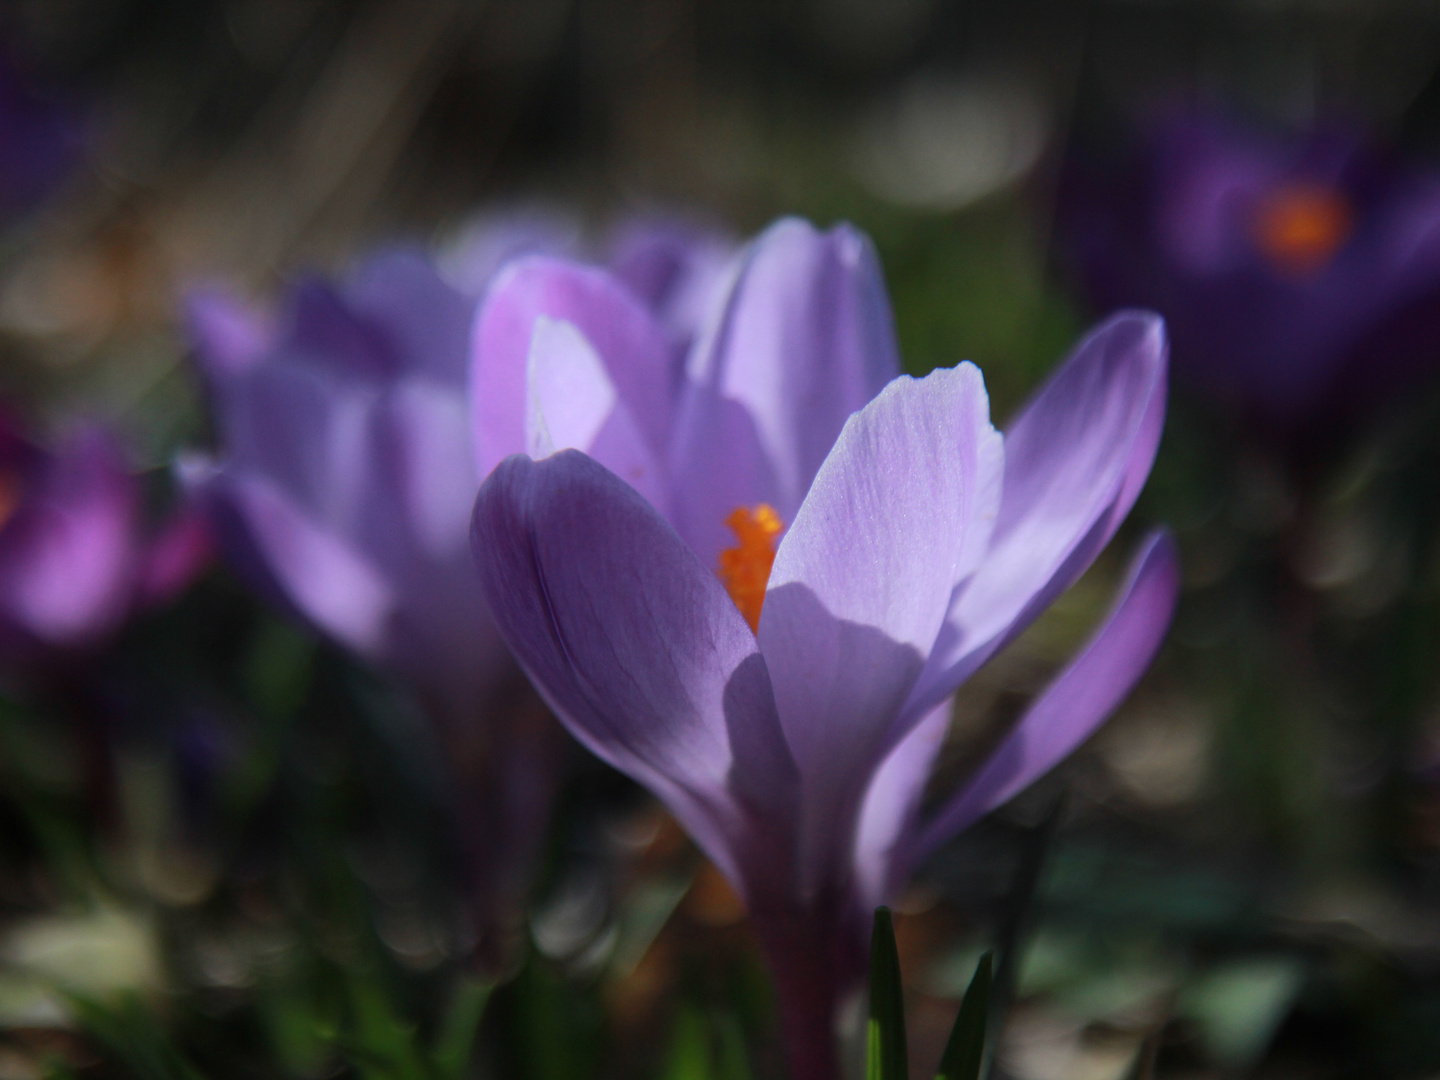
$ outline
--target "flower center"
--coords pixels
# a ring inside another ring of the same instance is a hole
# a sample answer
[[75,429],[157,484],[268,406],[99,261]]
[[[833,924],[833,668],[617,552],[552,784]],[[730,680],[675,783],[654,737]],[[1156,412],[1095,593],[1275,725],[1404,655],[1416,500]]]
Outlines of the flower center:
[[738,545],[720,552],[718,574],[731,597],[753,631],[757,632],[767,585],[775,557],[775,540],[785,526],[771,505],[762,503],[753,508],[737,507],[724,522],[738,537]]
[[1325,267],[1350,235],[1353,224],[1353,211],[1348,201],[1334,189],[1314,184],[1294,184],[1277,189],[1260,202],[1253,223],[1253,238],[1261,253],[1282,271],[1293,274],[1311,274]]

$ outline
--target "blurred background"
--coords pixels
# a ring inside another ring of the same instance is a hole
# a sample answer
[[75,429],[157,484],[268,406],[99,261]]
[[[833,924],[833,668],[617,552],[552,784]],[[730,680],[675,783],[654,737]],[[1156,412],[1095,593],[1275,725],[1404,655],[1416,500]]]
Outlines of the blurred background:
[[[453,255],[499,220],[540,220],[598,259],[627,221],[656,216],[743,238],[783,213],[856,224],[878,245],[908,371],[973,359],[984,369],[997,419],[1010,415],[1090,323],[1117,305],[1156,305],[1175,327],[1175,386],[1161,458],[1121,543],[1055,609],[963,690],[936,791],[952,786],[1081,640],[1107,603],[1127,540],[1162,521],[1178,533],[1187,575],[1181,610],[1160,660],[1120,714],[1069,765],[937,855],[897,909],[917,1072],[936,1058],[979,951],[1000,941],[1015,949],[999,1069],[1016,1080],[1158,1077],[1440,1078],[1440,385],[1440,273],[1422,250],[1440,209],[1440,5],[1420,0],[1011,0],[6,0],[0,27],[0,392],[41,443],[81,415],[114,425],[157,520],[175,506],[174,455],[213,439],[180,305],[188,288],[220,283],[269,308],[298,272],[338,272],[376,245],[405,239]],[[642,791],[565,743],[566,778],[526,910],[499,954],[481,950],[452,865],[431,735],[401,691],[266,606],[215,565],[172,602],[138,615],[98,650],[8,665],[0,707],[0,1077],[779,1077],[767,976],[733,895]],[[1205,225],[1207,208],[1254,189],[1260,216]],[[1252,393],[1246,372],[1283,353],[1290,381]]]

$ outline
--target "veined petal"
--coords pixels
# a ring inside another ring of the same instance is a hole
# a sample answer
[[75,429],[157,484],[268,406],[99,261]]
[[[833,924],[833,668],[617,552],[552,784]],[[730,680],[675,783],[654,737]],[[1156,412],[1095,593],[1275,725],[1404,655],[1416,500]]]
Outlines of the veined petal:
[[797,794],[795,771],[779,728],[768,673],[750,630],[720,584],[644,498],[593,460],[572,449],[537,462],[518,455],[500,464],[480,488],[471,535],[483,585],[498,625],[523,669],[573,734],[596,754],[645,785],[666,802],[703,849],[747,893],[759,861],[774,879],[789,874],[789,859],[760,854],[763,844],[784,852]]
[[1126,697],[1154,658],[1169,626],[1179,592],[1179,560],[1172,539],[1164,532],[1153,534],[1143,544],[1114,608],[1098,631],[1041,696],[965,787],[920,830],[905,857],[917,862],[949,838],[1041,777],[1078,747]]
[[847,422],[777,553],[759,625],[759,641],[771,674],[781,722],[803,780],[807,832],[804,867],[815,884],[822,861],[849,855],[838,847],[856,818],[862,793],[892,734],[892,727],[924,663],[943,617],[980,496],[978,462],[1000,438],[990,425],[983,379],[973,364],[933,372],[921,381],[902,376]]
[[783,219],[756,240],[732,290],[723,315],[696,345],[676,438],[678,474],[696,479],[677,492],[679,529],[708,566],[729,543],[723,520],[737,506],[767,502],[791,521],[848,417],[867,403],[900,371],[889,306],[874,251],[862,233],[843,225],[823,234],[799,219]]
[[1005,476],[999,515],[988,549],[974,574],[957,588],[935,649],[905,713],[917,717],[951,694],[959,684],[1052,603],[1098,555],[1130,509],[1152,466],[1164,421],[1167,347],[1162,319],[1149,313],[1125,312],[1111,318],[1089,335],[1022,411],[1005,433]]
[[542,316],[537,318],[528,361],[527,452],[536,459],[566,448],[582,450],[643,494],[664,515],[668,510],[668,490],[662,470],[596,351],[573,324]]
[[501,271],[477,314],[472,338],[470,380],[478,471],[483,477],[505,457],[525,449],[527,363],[538,318],[560,319],[575,326],[603,362],[608,376],[655,454],[668,444],[675,394],[675,375],[665,334],[642,304],[625,286],[601,269],[552,258],[535,256],[518,260]]

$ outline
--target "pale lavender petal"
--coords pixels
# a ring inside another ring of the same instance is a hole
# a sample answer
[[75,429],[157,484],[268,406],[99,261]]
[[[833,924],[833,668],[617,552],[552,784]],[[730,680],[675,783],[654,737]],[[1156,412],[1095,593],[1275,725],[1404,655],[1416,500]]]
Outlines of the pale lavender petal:
[[137,540],[139,493],[118,445],[107,433],[89,428],[76,434],[28,480],[30,488],[21,492],[21,504],[0,534],[0,614],[32,637],[54,647],[89,644],[117,627],[130,608],[139,556]]
[[675,392],[669,346],[662,330],[638,299],[604,270],[545,257],[531,257],[513,262],[498,275],[476,318],[471,349],[471,387],[476,453],[480,475],[486,475],[502,458],[525,449],[527,361],[537,320],[544,317],[573,324],[602,360],[612,382],[656,455],[668,444]]
[[[595,753],[648,787],[666,802],[708,855],[745,891],[755,874],[746,872],[763,846],[782,844],[795,811],[798,784],[779,726],[765,663],[745,622],[712,572],[701,564],[644,498],[591,459],[576,451],[563,451],[538,463],[517,454],[497,467],[482,487],[475,509],[473,543],[487,597],[503,635],[535,685],[575,736]],[[787,875],[786,863],[770,862],[771,878]]]
[[1154,658],[1169,626],[1179,592],[1179,560],[1170,536],[1157,532],[1144,542],[1114,608],[1098,631],[1039,698],[971,780],[919,832],[903,858],[918,861],[962,829],[1023,790],[1074,751],[1124,700]]
[[1093,561],[1133,505],[1153,462],[1164,420],[1167,351],[1163,322],[1153,314],[1129,312],[1113,316],[1088,336],[1006,430],[1004,491],[989,550],[973,575],[957,589],[934,652],[906,710],[910,716],[922,714],[949,695],[967,677],[1054,601]]
[[845,225],[823,234],[799,219],[785,219],[772,226],[753,244],[721,317],[695,347],[677,438],[678,471],[690,478],[677,511],[680,530],[708,566],[731,541],[722,522],[735,506],[769,502],[787,522],[793,517],[847,418],[877,394],[900,370],[893,326],[876,255],[865,236]]
[[371,451],[370,460],[383,463],[385,475],[372,476],[372,481],[392,487],[389,498],[380,499],[376,513],[391,513],[398,509],[412,546],[408,556],[390,564],[398,568],[416,561],[458,561],[468,550],[469,518],[479,484],[470,452],[469,417],[464,398],[449,388],[426,379],[411,378],[398,381],[376,406],[374,437],[381,445]]
[[234,474],[222,469],[189,478],[192,492],[208,506],[228,553],[235,552],[239,569],[257,569],[257,587],[277,590],[281,599],[324,632],[363,655],[373,657],[382,652],[397,600],[383,576],[366,558],[294,503],[280,488],[262,476]]
[[892,727],[925,661],[945,613],[960,557],[981,502],[980,462],[1001,439],[989,423],[987,394],[978,368],[967,364],[934,372],[922,380],[899,378],[847,422],[777,553],[759,625],[759,640],[770,671],[781,722],[803,779],[806,815],[802,870],[815,885],[828,860],[849,857],[849,850],[835,851],[835,838],[849,835],[863,791],[887,741],[900,737]]
[[668,487],[660,465],[593,347],[572,324],[542,317],[537,320],[528,363],[527,452],[536,459],[566,448],[582,450],[636,489],[665,515],[669,508]]
[[895,891],[903,884],[903,876],[897,875],[899,847],[914,825],[936,758],[943,747],[950,725],[953,701],[947,700],[932,710],[895,745],[876,772],[865,795],[857,831],[854,856],[857,903],[863,912],[892,901]]

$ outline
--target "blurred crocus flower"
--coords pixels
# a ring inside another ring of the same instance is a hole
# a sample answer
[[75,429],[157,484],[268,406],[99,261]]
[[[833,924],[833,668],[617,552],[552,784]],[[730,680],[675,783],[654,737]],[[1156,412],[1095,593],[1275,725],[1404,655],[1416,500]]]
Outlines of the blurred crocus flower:
[[[529,338],[528,384],[508,388],[525,399],[530,453],[502,460],[480,489],[471,536],[492,610],[515,655],[567,727],[594,752],[656,792],[745,898],[778,982],[793,1076],[833,1078],[835,1011],[863,973],[867,917],[937,845],[1053,767],[1110,713],[1148,665],[1170,620],[1178,581],[1169,539],[1148,538],[1107,621],[965,787],[922,820],[918,803],[947,728],[954,689],[1032,621],[1091,563],[1124,518],[1150,470],[1164,417],[1166,345],[1160,320],[1140,313],[1116,316],[1086,339],[1002,436],[991,427],[984,383],[973,365],[895,380],[896,352],[880,271],[865,238],[844,227],[823,235],[793,220],[776,225],[752,247],[718,318],[699,341],[673,413],[636,360],[643,336],[631,308],[599,299],[504,322],[513,349]],[[513,271],[547,277],[552,301],[580,271],[534,266]],[[487,356],[482,314],[476,357]]]
[[[180,471],[215,521],[217,534],[237,572],[269,599],[411,687],[436,722],[453,772],[469,871],[478,890],[483,932],[504,933],[545,827],[558,766],[549,727],[521,709],[497,707],[516,671],[487,608],[468,548],[469,516],[486,466],[471,425],[469,359],[477,296],[504,260],[522,250],[547,249],[555,233],[536,223],[499,223],[496,231],[472,238],[469,252],[450,266],[470,291],[455,288],[419,252],[395,250],[375,256],[338,284],[311,278],[296,285],[278,319],[261,318],[221,292],[197,293],[188,314],[213,405],[220,454],[186,458]],[[523,382],[526,355],[511,357]],[[523,426],[523,400],[513,419]]]
[[0,220],[28,210],[65,180],[80,159],[83,143],[83,132],[80,118],[72,106],[45,95],[25,75],[13,56],[0,43]]
[[1263,421],[1277,435],[1353,416],[1397,391],[1407,381],[1440,367],[1440,170],[1410,167],[1339,126],[1278,137],[1240,128],[1212,115],[1190,111],[1166,115],[1149,125],[1124,160],[1105,167],[1078,157],[1068,172],[1058,218],[1062,239],[1091,299],[1100,310],[1139,303],[1163,313],[1173,337],[1176,371],[1190,383]]
[[153,535],[144,522],[140,485],[115,437],[96,425],[76,429],[53,449],[43,448],[25,437],[9,416],[0,416],[0,649],[8,658],[28,660],[61,651],[85,649],[101,644],[132,612],[174,599],[209,560],[209,534],[197,514],[183,508]]

